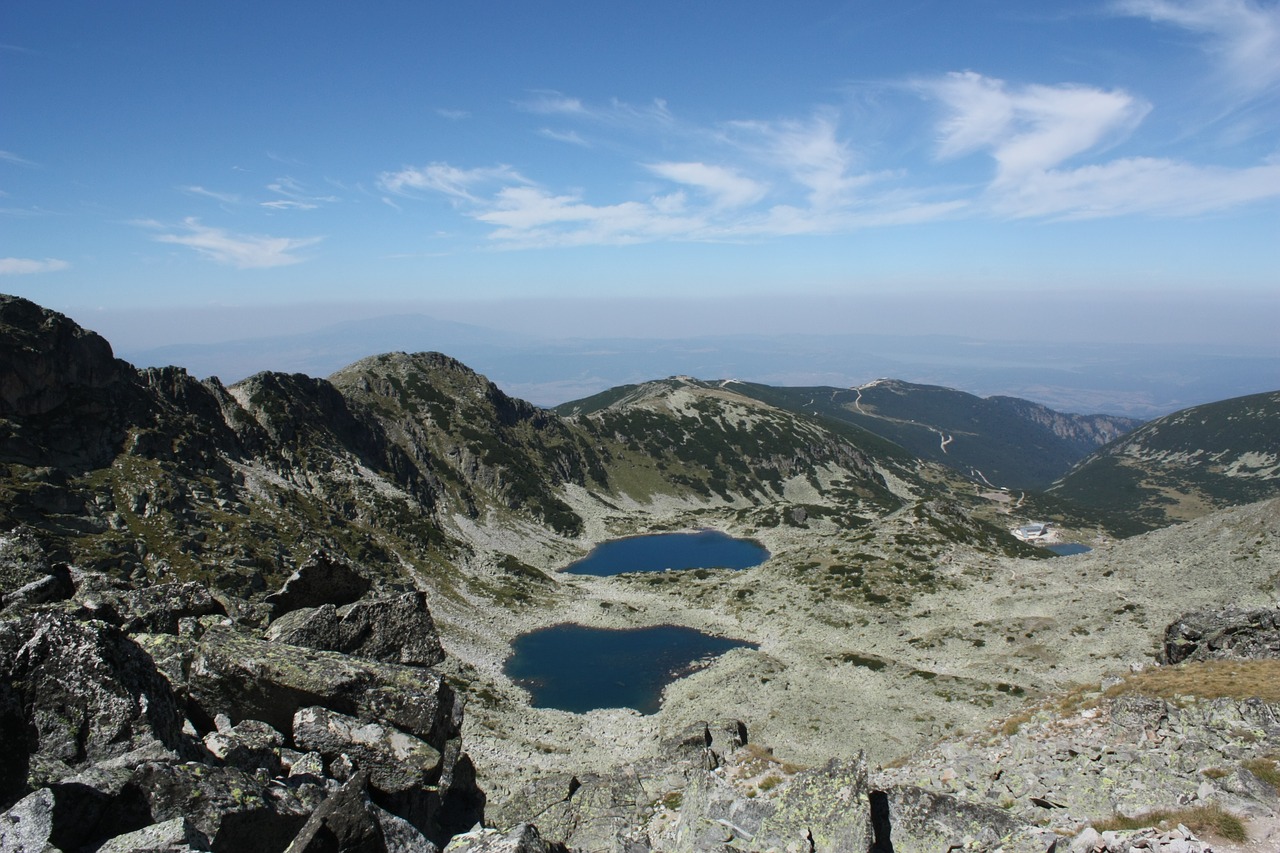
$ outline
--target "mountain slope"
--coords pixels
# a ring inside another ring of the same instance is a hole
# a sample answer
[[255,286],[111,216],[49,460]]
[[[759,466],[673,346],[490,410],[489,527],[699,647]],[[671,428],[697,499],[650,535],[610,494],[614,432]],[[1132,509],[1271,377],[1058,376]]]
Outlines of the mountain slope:
[[[476,554],[473,525],[522,532],[503,547],[508,556],[532,537],[564,548],[583,532],[584,513],[618,513],[619,503],[639,507],[661,498],[693,511],[720,506],[754,514],[754,523],[799,523],[824,515],[853,527],[919,502],[948,496],[956,484],[903,449],[855,426],[786,410],[719,384],[678,378],[625,389],[590,412],[564,418],[505,395],[488,380],[446,355],[393,353],[360,361],[324,380],[297,374],[261,373],[226,388],[215,379],[197,381],[179,368],[137,370],[114,357],[106,340],[20,298],[0,301],[5,366],[0,376],[0,499],[0,526],[28,525],[43,532],[64,559],[137,577],[197,577],[245,596],[281,581],[303,555],[321,546],[393,575],[406,569],[447,589],[470,584],[473,576],[456,570]],[[1010,545],[995,528],[974,536],[999,551]]]
[[1064,414],[1032,402],[1010,397],[983,398],[953,389],[888,380],[879,380],[853,389],[819,388],[778,388],[748,383],[735,383],[742,392],[797,411],[801,410],[852,423],[898,444],[918,457],[938,462],[991,485],[1015,489],[1044,489],[1093,450],[1137,426],[1141,422],[1117,416]]
[[1252,502],[1280,494],[1280,392],[1269,392],[1193,407],[1152,421],[1091,455],[1050,489],[1048,494],[1120,518],[1132,533],[1198,517],[1218,508]]

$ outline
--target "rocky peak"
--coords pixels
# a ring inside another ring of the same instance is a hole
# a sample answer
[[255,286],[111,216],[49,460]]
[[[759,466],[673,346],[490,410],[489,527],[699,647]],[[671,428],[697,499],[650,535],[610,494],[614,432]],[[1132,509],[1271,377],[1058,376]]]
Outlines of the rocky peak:
[[127,370],[127,365],[115,358],[108,342],[95,333],[85,330],[63,315],[17,297],[0,295],[0,407],[0,414],[25,416],[42,415],[54,410],[82,389],[100,389],[119,381]]

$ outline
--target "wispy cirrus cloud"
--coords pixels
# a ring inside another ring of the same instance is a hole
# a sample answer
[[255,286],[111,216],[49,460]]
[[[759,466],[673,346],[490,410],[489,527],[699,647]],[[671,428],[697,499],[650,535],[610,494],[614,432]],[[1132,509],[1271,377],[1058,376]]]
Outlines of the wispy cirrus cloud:
[[538,132],[539,135],[552,140],[566,143],[582,147],[590,147],[590,143],[577,132],[572,130],[566,131],[557,130],[549,128],[541,128]]
[[330,195],[317,195],[301,182],[289,177],[282,177],[267,185],[266,189],[280,197],[259,203],[259,206],[276,210],[314,210],[322,205],[338,202],[338,197]]
[[542,90],[533,92],[528,98],[517,102],[517,107],[527,112],[548,115],[587,115],[587,110],[580,99],[563,95],[559,92]]
[[667,162],[647,165],[648,169],[655,174],[668,180],[695,188],[710,196],[716,206],[734,208],[752,204],[763,198],[768,189],[766,185],[729,168],[697,162]]
[[185,246],[213,261],[243,269],[279,267],[299,263],[306,259],[295,253],[321,242],[322,237],[296,238],[234,233],[224,229],[203,225],[194,217],[187,217],[175,231],[157,222],[149,221],[134,223],[152,229],[167,229],[169,233],[156,234],[152,239],[158,242]]
[[1195,215],[1280,196],[1280,166],[1268,164],[1240,169],[1197,165],[1166,158],[1133,157],[1083,163],[1128,135],[1146,115],[1151,106],[1126,92],[1071,85],[1009,87],[1005,82],[964,71],[924,86],[944,107],[947,113],[938,126],[938,157],[945,161],[983,150],[995,160],[995,174],[985,192],[985,208],[998,215],[1018,218],[1043,217],[1078,219],[1145,213],[1167,216]]
[[455,167],[446,163],[436,162],[423,167],[406,167],[398,171],[381,173],[378,178],[378,185],[387,192],[402,195],[418,191],[438,192],[457,200],[478,202],[481,198],[476,194],[496,185],[525,184],[533,184],[509,166],[503,165],[466,169]]
[[1161,217],[1193,216],[1280,197],[1280,164],[1267,164],[1241,169],[1200,166],[1168,159],[1143,157],[1118,159],[1106,163],[1062,170],[1047,170],[1027,177],[1019,185],[1003,187],[993,204],[996,211],[1014,217],[1047,217],[1069,219],[1091,219],[1134,214],[1148,214]]
[[949,112],[940,124],[939,157],[945,159],[961,156],[980,149],[989,149],[998,164],[997,183],[1013,183],[1129,133],[1147,115],[1151,106],[1126,92],[1071,85],[1009,87],[1004,81],[969,72],[951,74],[924,86]]
[[1217,60],[1223,75],[1238,92],[1254,94],[1280,85],[1280,4],[1254,2],[1250,0],[1119,0],[1113,6],[1119,14],[1146,18],[1154,22],[1176,26],[1206,37],[1206,50]]
[[53,258],[35,259],[9,257],[0,259],[0,275],[16,275],[35,274],[59,271],[68,269],[71,265],[67,261]]
[[209,198],[227,204],[239,204],[242,198],[236,194],[211,190],[199,185],[178,186],[179,190],[189,195]]
[[[528,111],[563,116],[571,129],[537,132],[575,144],[581,139],[572,123],[590,128],[596,152],[626,152],[635,177],[629,191],[611,180],[608,198],[593,198],[589,171],[575,177],[573,186],[546,184],[509,165],[466,168],[441,161],[380,174],[378,184],[391,198],[441,194],[463,215],[486,226],[495,247],[522,248],[672,241],[757,241],[783,236],[849,233],[863,228],[901,226],[961,217],[1073,219],[1128,215],[1191,216],[1280,197],[1280,164],[1268,163],[1251,168],[1221,167],[1139,155],[1109,158],[1107,153],[1129,143],[1152,108],[1147,100],[1123,89],[1071,84],[1012,83],[968,71],[905,83],[899,90],[923,95],[942,109],[934,124],[934,159],[878,169],[845,128],[853,124],[838,106],[819,106],[803,117],[741,120],[700,127],[680,120],[660,101],[651,108],[618,103],[594,105],[556,93],[542,93]],[[990,159],[990,177],[976,182],[970,169],[958,181],[956,162],[976,155]],[[637,153],[648,148],[669,155],[650,158]],[[885,149],[883,140],[872,140],[871,152]]]
[[833,109],[820,109],[807,120],[755,121],[739,121],[728,124],[728,132],[739,147],[753,154],[760,163],[769,164],[784,172],[793,183],[805,190],[810,206],[820,210],[833,210],[854,201],[853,194],[872,180],[874,176],[857,173],[858,157],[849,142],[840,138],[838,132],[838,117]]
[[27,167],[34,167],[38,165],[35,162],[6,150],[0,150],[0,161],[6,162],[12,164]]

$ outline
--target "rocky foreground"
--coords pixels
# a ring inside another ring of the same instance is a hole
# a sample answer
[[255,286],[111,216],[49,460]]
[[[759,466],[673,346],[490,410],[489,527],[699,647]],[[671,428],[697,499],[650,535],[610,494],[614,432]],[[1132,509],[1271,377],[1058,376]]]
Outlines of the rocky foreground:
[[463,706],[438,669],[445,657],[423,593],[381,585],[344,561],[316,553],[279,590],[254,603],[189,582],[140,587],[48,561],[35,538],[20,532],[0,538],[3,619],[0,623],[0,728],[5,746],[0,772],[0,851],[329,851],[766,850],[807,851],[929,850],[1222,851],[1274,849],[1280,775],[1280,610],[1190,614],[1165,632],[1168,664],[1041,702],[982,734],[938,744],[885,767],[856,756],[807,770],[779,759],[739,721],[691,725],[658,743],[644,759],[602,772],[544,773],[501,802],[489,805],[461,741]]

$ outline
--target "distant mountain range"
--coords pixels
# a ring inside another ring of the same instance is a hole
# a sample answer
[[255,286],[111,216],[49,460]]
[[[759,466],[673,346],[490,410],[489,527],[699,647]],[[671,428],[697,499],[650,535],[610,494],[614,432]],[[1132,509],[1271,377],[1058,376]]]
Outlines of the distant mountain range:
[[180,365],[197,377],[217,376],[229,384],[263,370],[325,376],[356,360],[382,352],[445,351],[487,376],[507,392],[542,406],[552,406],[618,386],[671,375],[733,378],[776,386],[858,386],[888,375],[913,383],[959,388],[981,396],[1016,396],[1064,412],[1105,413],[1148,419],[1191,405],[1280,387],[1280,352],[1275,349],[1145,345],[1051,344],[1036,342],[1030,328],[1027,342],[993,342],[959,336],[849,335],[755,335],[672,338],[556,338],[514,333],[414,314],[350,321],[302,334],[121,352],[122,357],[140,366]]
[[[436,839],[435,850],[482,819],[507,825],[536,820],[552,838],[568,838],[587,808],[604,811],[612,839],[622,839],[618,808],[647,822],[656,808],[693,811],[731,777],[693,769],[727,765],[707,746],[732,731],[761,781],[732,795],[744,804],[823,791],[843,827],[867,765],[844,761],[868,746],[884,759],[950,732],[988,731],[974,776],[990,785],[990,717],[1045,732],[1043,709],[1052,705],[1082,722],[1081,689],[1062,700],[1041,699],[1051,687],[1098,679],[1107,667],[1152,658],[1166,625],[1190,607],[1274,601],[1277,527],[1274,502],[1217,514],[1218,508],[1280,495],[1280,390],[1195,406],[1142,425],[1115,416],[1067,415],[1032,402],[897,380],[797,387],[675,376],[619,385],[549,411],[512,396],[457,359],[433,351],[365,356],[321,379],[298,372],[259,372],[228,385],[172,367],[138,368],[116,357],[105,339],[29,301],[0,295],[0,703],[0,730],[11,733],[0,774],[1,829],[45,826],[42,837],[125,838],[110,849],[140,849],[135,833],[158,819],[202,849],[284,849],[290,838],[320,833],[338,808]],[[614,628],[673,623],[761,642],[669,685],[655,723],[605,712],[588,724],[537,708],[501,669],[519,633],[564,622]],[[763,542],[772,555],[761,567],[566,577],[556,570],[607,538],[710,526]],[[1056,741],[1018,751],[1046,757],[1045,781],[989,789],[1008,801],[928,794],[930,827],[944,800],[966,837],[1017,818],[1039,834],[1048,790],[1058,802],[1066,747]],[[1276,753],[1252,721],[1275,712],[1244,693],[1200,722],[1183,714],[1178,748],[1220,747],[1219,727],[1262,756]],[[1221,780],[1173,762],[1157,781],[1127,752],[1107,767],[1136,773],[1125,787],[1167,802],[1173,779],[1193,793]],[[1123,714],[1137,742],[1176,755],[1140,733],[1187,704],[1116,700],[1097,733],[1111,744]],[[1032,518],[1051,520],[1095,552],[1061,559],[1013,537],[1011,528]],[[913,785],[896,786],[895,838],[911,849],[947,849],[940,835],[917,845],[903,802],[923,802]],[[806,774],[763,745],[777,742],[820,770]],[[1271,667],[1253,683],[1225,671],[1237,692],[1276,682]],[[1108,540],[1197,516],[1209,517],[1120,543]],[[467,736],[483,766],[462,752],[463,695]],[[173,821],[204,820],[199,837]],[[1026,484],[1026,493],[1002,493],[991,485]],[[658,757],[670,745],[688,765]]]
[[1214,509],[1261,500],[1280,493],[1280,391],[1251,395],[1193,407],[1152,421],[1093,453],[1050,489],[1049,495],[1106,512],[1117,529],[1130,534],[1198,517]]

